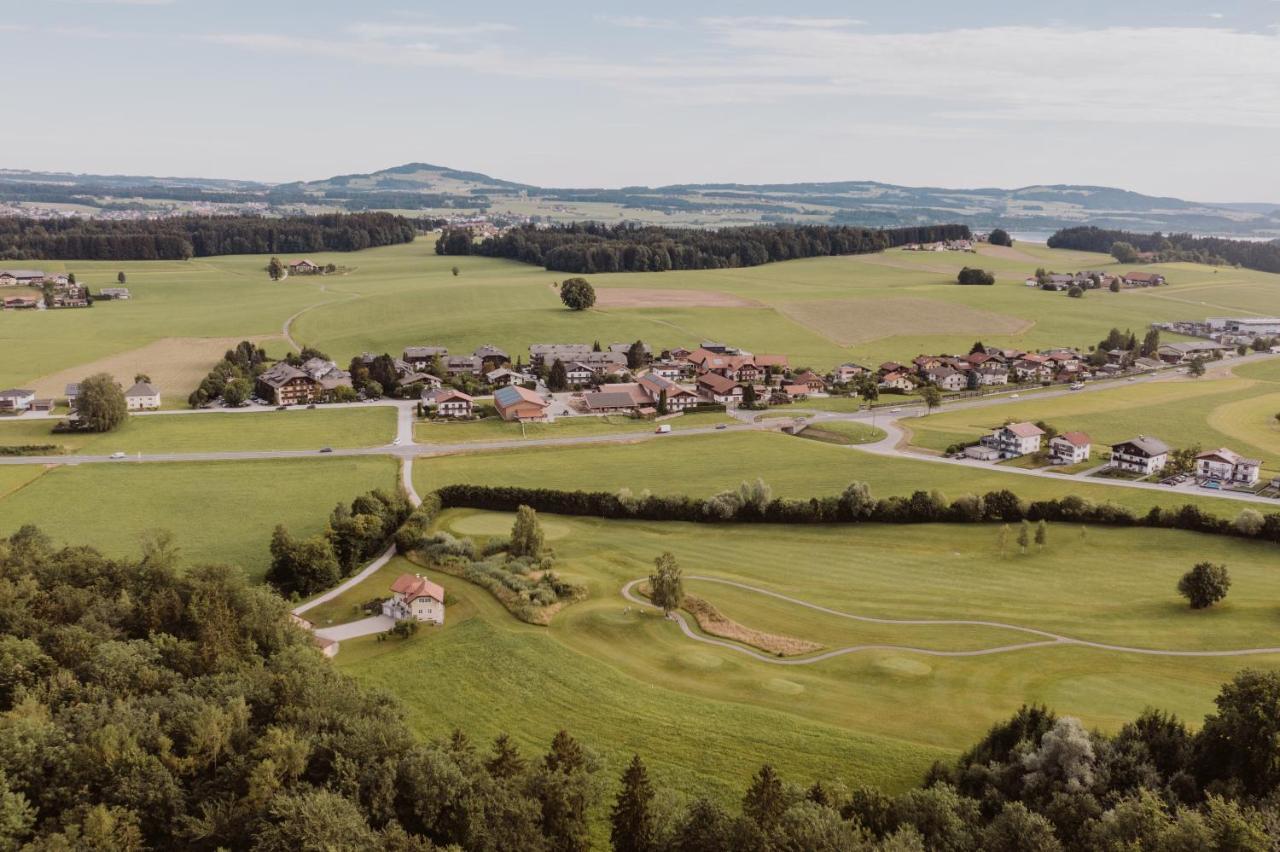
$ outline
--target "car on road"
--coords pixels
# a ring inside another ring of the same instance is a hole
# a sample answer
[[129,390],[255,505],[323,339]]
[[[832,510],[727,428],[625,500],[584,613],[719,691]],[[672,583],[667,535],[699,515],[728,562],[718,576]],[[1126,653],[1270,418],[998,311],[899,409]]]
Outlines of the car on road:
[[727,429],[727,424],[726,424],[720,423],[722,424],[717,424],[715,428],[717,430],[723,430]]
[[399,446],[401,442],[399,437],[395,437],[391,443],[392,446]]
[[332,447],[325,446],[318,451],[321,453],[332,453],[333,451]]
[[900,413],[902,409],[899,407],[895,407],[890,409],[890,413]]
[[278,411],[283,411],[287,410],[288,406],[284,405],[281,405],[276,407],[277,412]]
[[1075,391],[1082,390],[1085,386],[1083,382],[1077,382],[1070,385],[1070,390]]
[[672,427],[668,424],[662,424],[656,428],[655,433],[658,434],[668,434],[672,432]]
[[317,407],[315,403],[310,403],[312,404],[307,405],[307,409],[309,410],[313,410]]
[[126,454],[122,451],[118,451],[111,454],[109,459],[116,460],[126,459]]
[[1135,382],[1137,381],[1137,377],[1135,376],[1130,376],[1128,379],[1129,382]]
[[1009,399],[1016,399],[1020,398],[1020,394],[1016,393],[1012,393],[1014,394],[1010,394]]

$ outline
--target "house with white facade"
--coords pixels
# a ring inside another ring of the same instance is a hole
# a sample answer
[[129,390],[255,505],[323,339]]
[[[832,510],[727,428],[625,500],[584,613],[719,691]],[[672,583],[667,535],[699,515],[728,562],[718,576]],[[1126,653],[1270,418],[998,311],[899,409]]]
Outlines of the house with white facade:
[[423,390],[422,397],[423,407],[434,416],[459,418],[471,416],[473,411],[473,398],[465,393],[452,388]]
[[982,444],[996,450],[1002,458],[1015,458],[1040,451],[1042,438],[1045,433],[1041,428],[1030,422],[1008,423],[982,439]]
[[1113,445],[1111,451],[1110,467],[1117,470],[1148,475],[1161,471],[1167,463],[1170,449],[1165,443],[1155,438],[1140,435],[1136,438]]
[[1087,461],[1091,454],[1091,439],[1085,432],[1074,431],[1060,434],[1049,440],[1049,448],[1052,463],[1056,464],[1069,465]]
[[125,392],[126,407],[129,411],[158,409],[161,404],[161,395],[159,390],[146,381],[138,381]]
[[30,408],[35,398],[35,391],[27,389],[7,389],[0,392],[0,410],[7,411],[25,411]]
[[392,597],[382,603],[382,615],[398,620],[413,620],[433,623],[439,625],[444,623],[445,614],[444,591],[441,586],[419,575],[403,574],[391,585]]
[[1225,447],[1202,453],[1195,458],[1196,478],[1212,481],[1243,485],[1255,485],[1260,478],[1261,460],[1245,458]]

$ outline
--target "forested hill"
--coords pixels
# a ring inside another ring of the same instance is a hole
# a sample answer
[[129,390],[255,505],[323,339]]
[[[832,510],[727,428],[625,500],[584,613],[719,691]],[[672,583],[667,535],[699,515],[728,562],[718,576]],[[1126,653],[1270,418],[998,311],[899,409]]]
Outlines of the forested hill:
[[495,237],[477,241],[464,229],[447,230],[437,243],[437,253],[449,255],[476,254],[541,265],[550,270],[577,273],[635,272],[746,267],[796,258],[871,253],[906,244],[971,238],[970,229],[964,225],[940,225],[882,230],[849,227],[809,226],[742,227],[713,230],[678,228],[615,226],[587,223],[541,229],[531,226],[511,229]]
[[1049,247],[1110,253],[1117,243],[1126,243],[1138,252],[1150,254],[1149,260],[1156,262],[1195,262],[1219,265],[1237,265],[1245,268],[1280,274],[1280,241],[1265,242],[1234,240],[1212,237],[1194,237],[1188,234],[1144,234],[1090,227],[1062,229],[1051,236],[1048,242]]
[[360,213],[274,218],[251,216],[187,217],[141,220],[115,221],[76,218],[47,220],[18,217],[0,217],[0,260],[73,259],[100,260],[182,260],[194,257],[234,254],[291,254],[328,251],[349,251],[413,241],[416,229],[408,219],[386,213]]

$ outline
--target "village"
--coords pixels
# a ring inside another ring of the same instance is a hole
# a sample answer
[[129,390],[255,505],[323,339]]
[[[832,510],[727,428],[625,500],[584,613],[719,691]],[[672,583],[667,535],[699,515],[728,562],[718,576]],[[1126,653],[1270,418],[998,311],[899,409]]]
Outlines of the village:
[[91,307],[95,300],[127,300],[131,298],[129,288],[122,286],[101,287],[97,294],[91,294],[87,284],[77,281],[75,274],[48,274],[41,270],[25,269],[0,269],[0,288],[23,288],[41,291],[38,295],[33,292],[4,295],[2,305],[4,310],[35,310]]

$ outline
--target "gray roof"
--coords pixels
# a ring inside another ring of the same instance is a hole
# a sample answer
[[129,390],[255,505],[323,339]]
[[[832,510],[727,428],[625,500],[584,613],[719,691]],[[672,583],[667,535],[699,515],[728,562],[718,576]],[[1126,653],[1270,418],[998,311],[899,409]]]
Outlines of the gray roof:
[[260,375],[258,379],[269,386],[278,388],[297,378],[311,378],[310,376],[285,362],[278,362]]
[[1113,449],[1124,446],[1130,446],[1140,451],[1140,453],[1150,457],[1169,453],[1170,449],[1168,445],[1156,438],[1145,436],[1140,436],[1113,445]]
[[26,389],[7,389],[0,392],[0,398],[19,398],[29,396],[34,396],[35,392],[34,390]]
[[80,383],[68,383],[64,389],[64,395],[71,396],[77,396],[80,391]]
[[403,354],[404,360],[430,359],[437,355],[442,357],[447,355],[448,351],[447,347],[439,346],[413,346],[404,348]]
[[43,271],[26,269],[0,269],[0,275],[8,275],[18,279],[29,278],[42,278],[46,275]]
[[125,392],[125,397],[153,396],[159,393],[155,387],[144,381],[137,381],[129,390]]
[[584,394],[584,402],[588,408],[621,408],[636,407],[638,404],[629,393],[614,391],[604,391],[600,392]]

